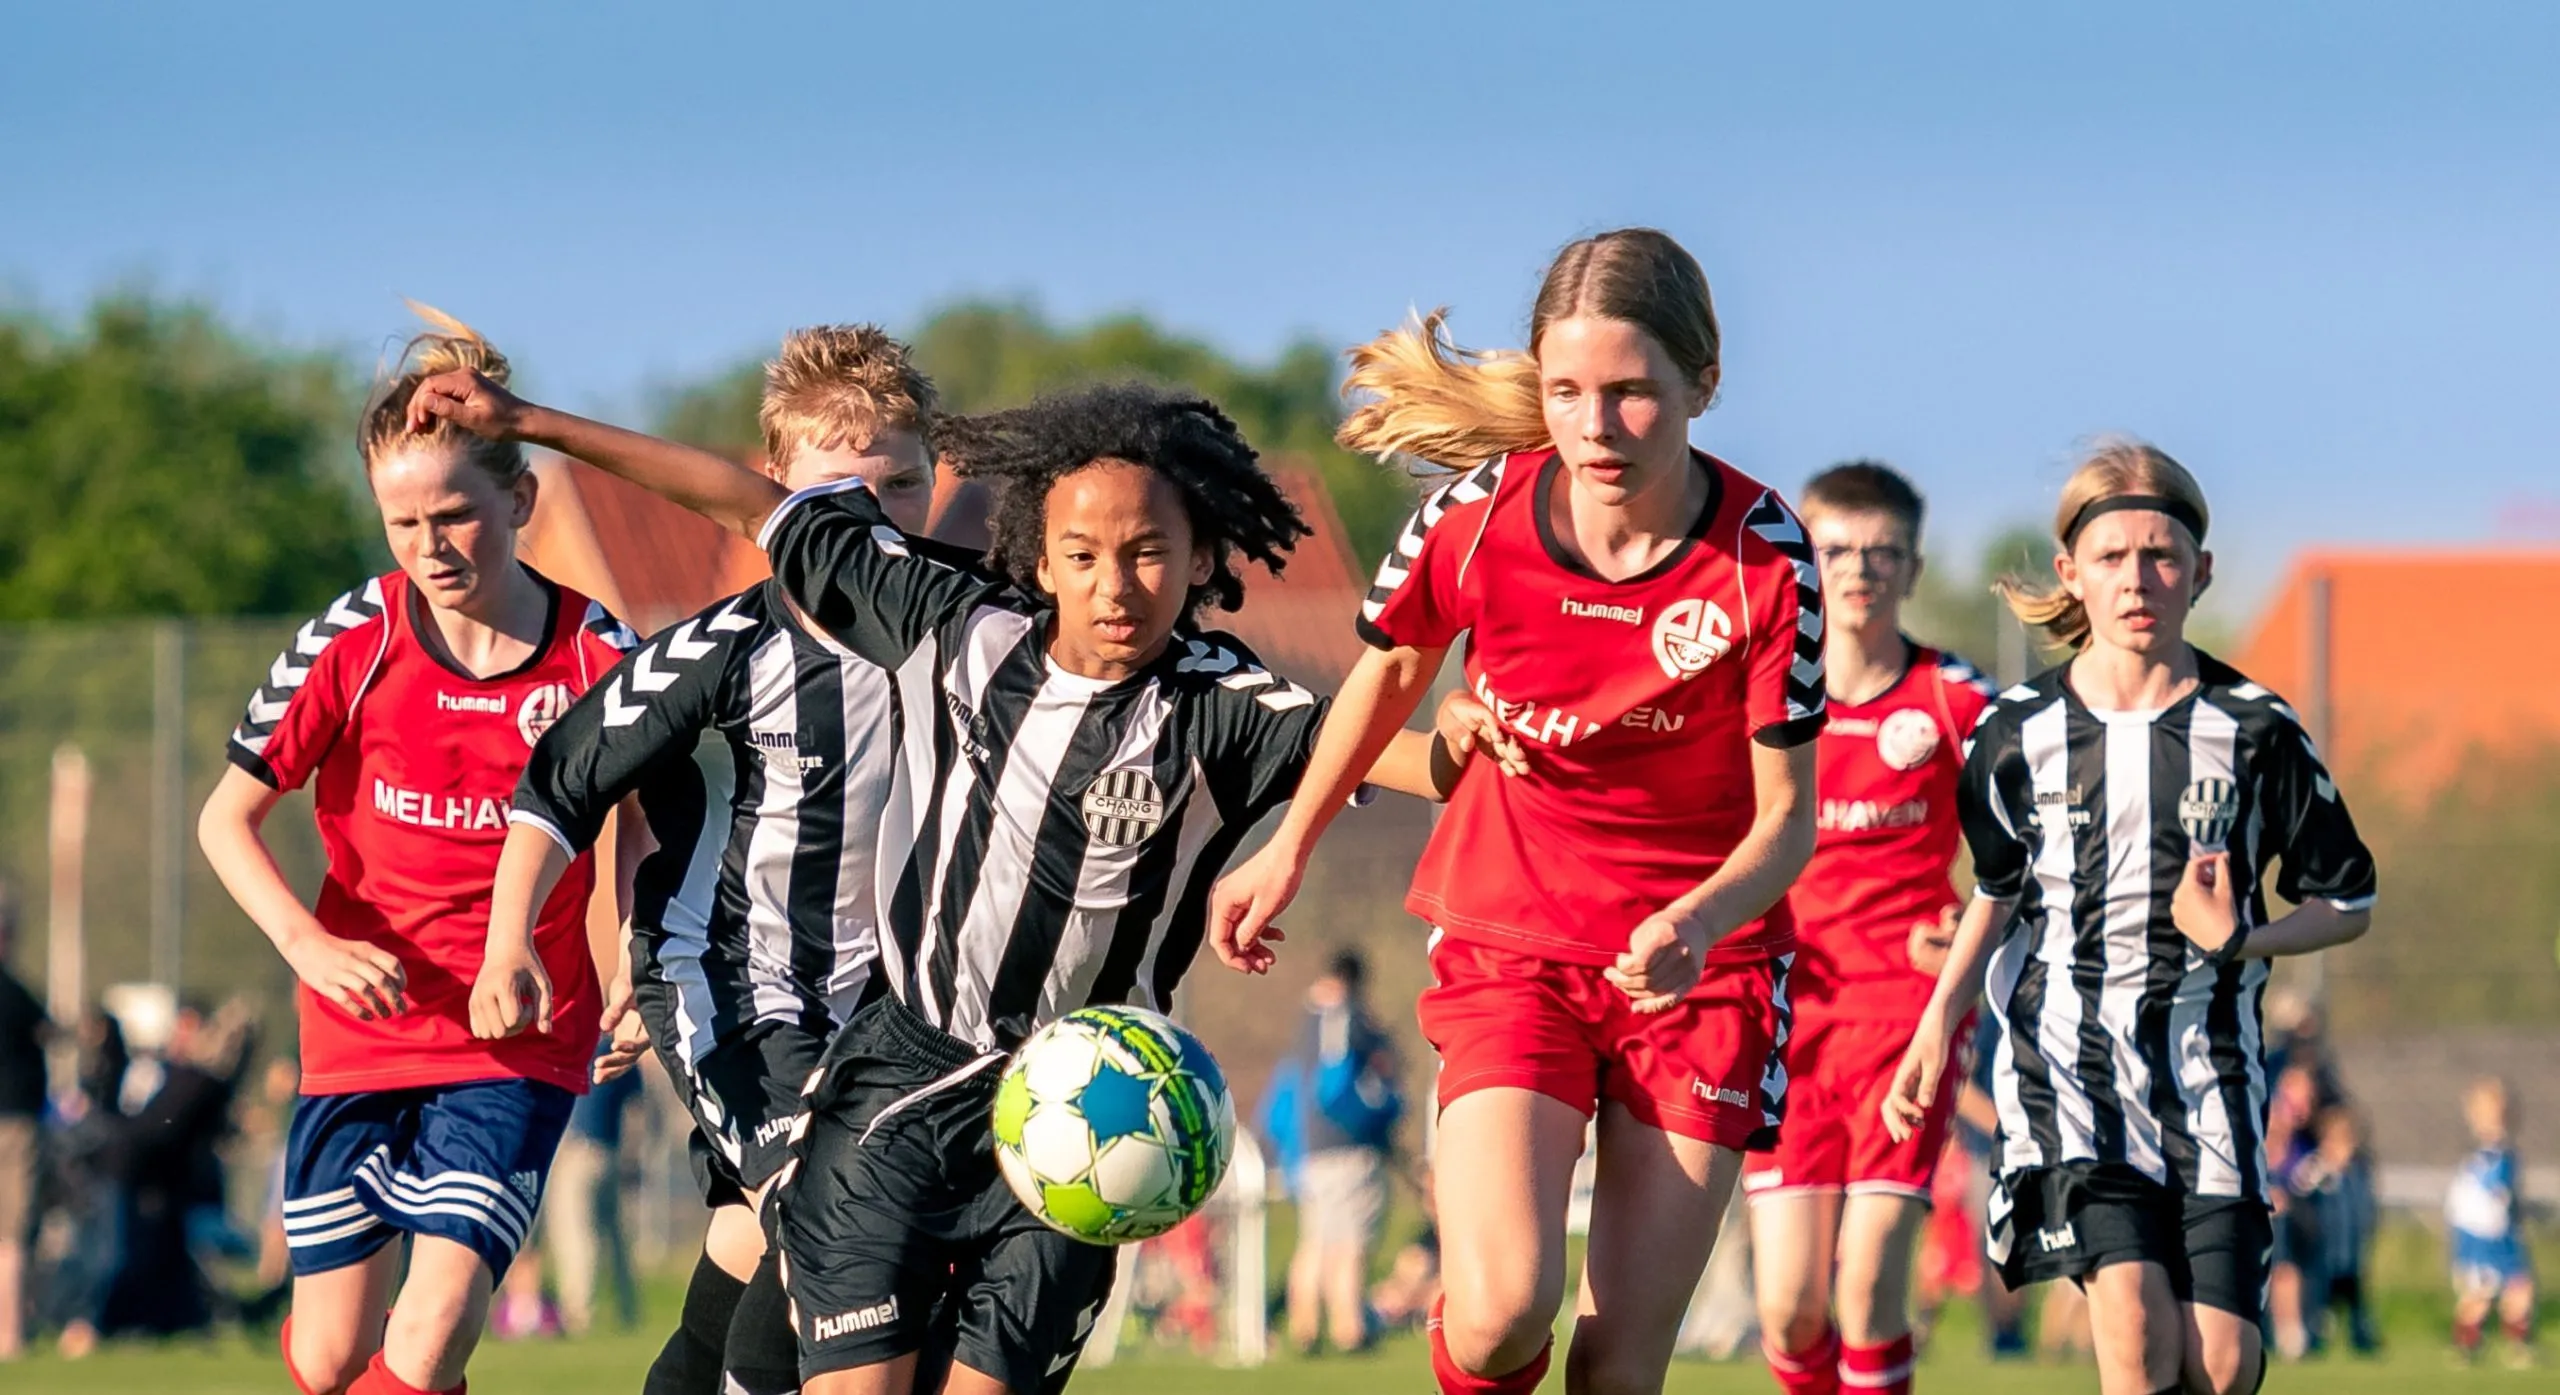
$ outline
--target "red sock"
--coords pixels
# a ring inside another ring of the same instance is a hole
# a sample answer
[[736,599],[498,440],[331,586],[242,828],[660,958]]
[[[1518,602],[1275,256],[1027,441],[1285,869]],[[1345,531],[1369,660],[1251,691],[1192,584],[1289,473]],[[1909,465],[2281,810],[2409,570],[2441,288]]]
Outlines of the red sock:
[[1844,1392],[1882,1392],[1886,1395],[1909,1395],[1912,1390],[1915,1349],[1912,1337],[1906,1334],[1889,1342],[1875,1345],[1842,1344],[1838,1367],[1839,1383]]
[[1842,1387],[1843,1361],[1836,1331],[1826,1326],[1819,1341],[1802,1351],[1783,1352],[1772,1338],[1764,1336],[1763,1353],[1773,1375],[1785,1395],[1838,1395]]
[[2520,1317],[2512,1318],[2502,1318],[2502,1326],[2506,1336],[2512,1342],[2520,1345],[2530,1343],[2531,1314]]
[[1449,1354],[1444,1338],[1442,1317],[1443,1299],[1434,1299],[1427,1325],[1433,1371],[1442,1395],[1531,1395],[1549,1369],[1553,1350],[1552,1338],[1522,1369],[1501,1375],[1477,1375],[1463,1371]]
[[2482,1335],[2482,1321],[2465,1321],[2457,1318],[2454,1324],[2453,1336],[2456,1347],[2465,1353],[2475,1351],[2480,1344]]
[[370,1360],[365,1371],[349,1386],[347,1395],[467,1395],[467,1378],[442,1391],[427,1391],[409,1385],[390,1372],[381,1353],[377,1352]]

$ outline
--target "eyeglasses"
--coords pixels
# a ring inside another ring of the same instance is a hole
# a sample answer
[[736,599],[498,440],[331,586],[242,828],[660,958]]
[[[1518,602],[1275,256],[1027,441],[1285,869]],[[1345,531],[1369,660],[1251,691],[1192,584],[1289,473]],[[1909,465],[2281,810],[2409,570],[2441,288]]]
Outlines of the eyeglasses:
[[1815,548],[1815,554],[1823,568],[1835,568],[1855,558],[1867,567],[1877,571],[1899,571],[1911,561],[1912,552],[1903,546],[1887,544],[1862,547],[1832,545]]

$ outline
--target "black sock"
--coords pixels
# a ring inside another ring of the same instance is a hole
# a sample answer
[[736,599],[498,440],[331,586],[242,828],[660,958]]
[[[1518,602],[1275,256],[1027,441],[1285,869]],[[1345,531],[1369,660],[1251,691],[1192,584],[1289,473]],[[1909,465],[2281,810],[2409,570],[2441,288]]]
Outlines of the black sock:
[[642,1395],[718,1395],[722,1372],[722,1351],[731,1320],[748,1285],[726,1273],[706,1254],[699,1259],[686,1293],[679,1328],[673,1333],[643,1380]]
[[789,1395],[799,1389],[798,1346],[787,1297],[782,1288],[777,1254],[769,1248],[735,1308],[726,1336],[723,1362],[728,1378],[747,1395]]

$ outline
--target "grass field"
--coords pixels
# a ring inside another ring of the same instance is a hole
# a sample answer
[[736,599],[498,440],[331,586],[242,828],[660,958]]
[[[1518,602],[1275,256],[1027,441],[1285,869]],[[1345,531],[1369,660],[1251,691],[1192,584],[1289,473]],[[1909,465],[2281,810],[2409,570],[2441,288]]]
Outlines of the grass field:
[[[0,1368],[0,1393],[27,1395],[290,1395],[273,1347],[235,1336],[199,1343],[113,1347],[77,1364],[48,1355]],[[1081,1395],[1313,1395],[1314,1391],[1352,1395],[1428,1395],[1433,1386],[1419,1342],[1401,1337],[1368,1357],[1306,1361],[1283,1358],[1256,1370],[1235,1370],[1170,1356],[1142,1355],[1081,1375],[1073,1387]],[[2392,1314],[2389,1350],[2378,1360],[2319,1360],[2275,1369],[2268,1391],[2348,1395],[2432,1395],[2438,1392],[2560,1392],[2560,1370],[2507,1371],[2493,1361],[2471,1371],[2450,1368],[2439,1327],[2430,1326],[2421,1305],[2409,1304]],[[652,1312],[639,1331],[563,1341],[492,1344],[474,1362],[471,1388],[480,1395],[634,1395],[674,1308],[673,1292],[652,1293]],[[1950,1327],[1921,1365],[1920,1389],[1966,1395],[2019,1395],[2096,1390],[2094,1371],[2084,1366],[1984,1362],[1965,1314],[1950,1314]],[[1680,1362],[1666,1387],[1674,1395],[1773,1395],[1775,1387],[1756,1363]],[[1547,1387],[1562,1390],[1560,1372]]]

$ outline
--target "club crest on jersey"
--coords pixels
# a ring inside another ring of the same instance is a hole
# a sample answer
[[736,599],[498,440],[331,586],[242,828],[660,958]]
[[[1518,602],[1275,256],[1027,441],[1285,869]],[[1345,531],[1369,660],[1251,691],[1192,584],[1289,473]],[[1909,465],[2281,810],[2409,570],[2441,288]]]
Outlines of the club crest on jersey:
[[2198,848],[2207,852],[2224,851],[2238,812],[2237,789],[2233,782],[2221,779],[2205,779],[2188,784],[2179,801],[2179,817],[2183,829]]
[[1105,772],[1088,789],[1081,800],[1081,811],[1092,840],[1108,846],[1125,847],[1137,845],[1156,832],[1164,819],[1165,807],[1162,792],[1147,770],[1124,769]]
[[538,686],[526,694],[517,713],[517,727],[529,747],[537,743],[541,736],[574,704],[575,696],[566,684],[552,683]]
[[1715,602],[1692,598],[1671,603],[1656,619],[1651,636],[1653,652],[1667,676],[1684,681],[1700,673],[1730,651],[1732,626],[1729,616]]
[[1914,708],[1903,708],[1890,713],[1878,724],[1875,735],[1878,753],[1887,765],[1898,771],[1912,771],[1928,761],[1941,744],[1938,723],[1924,711]]

